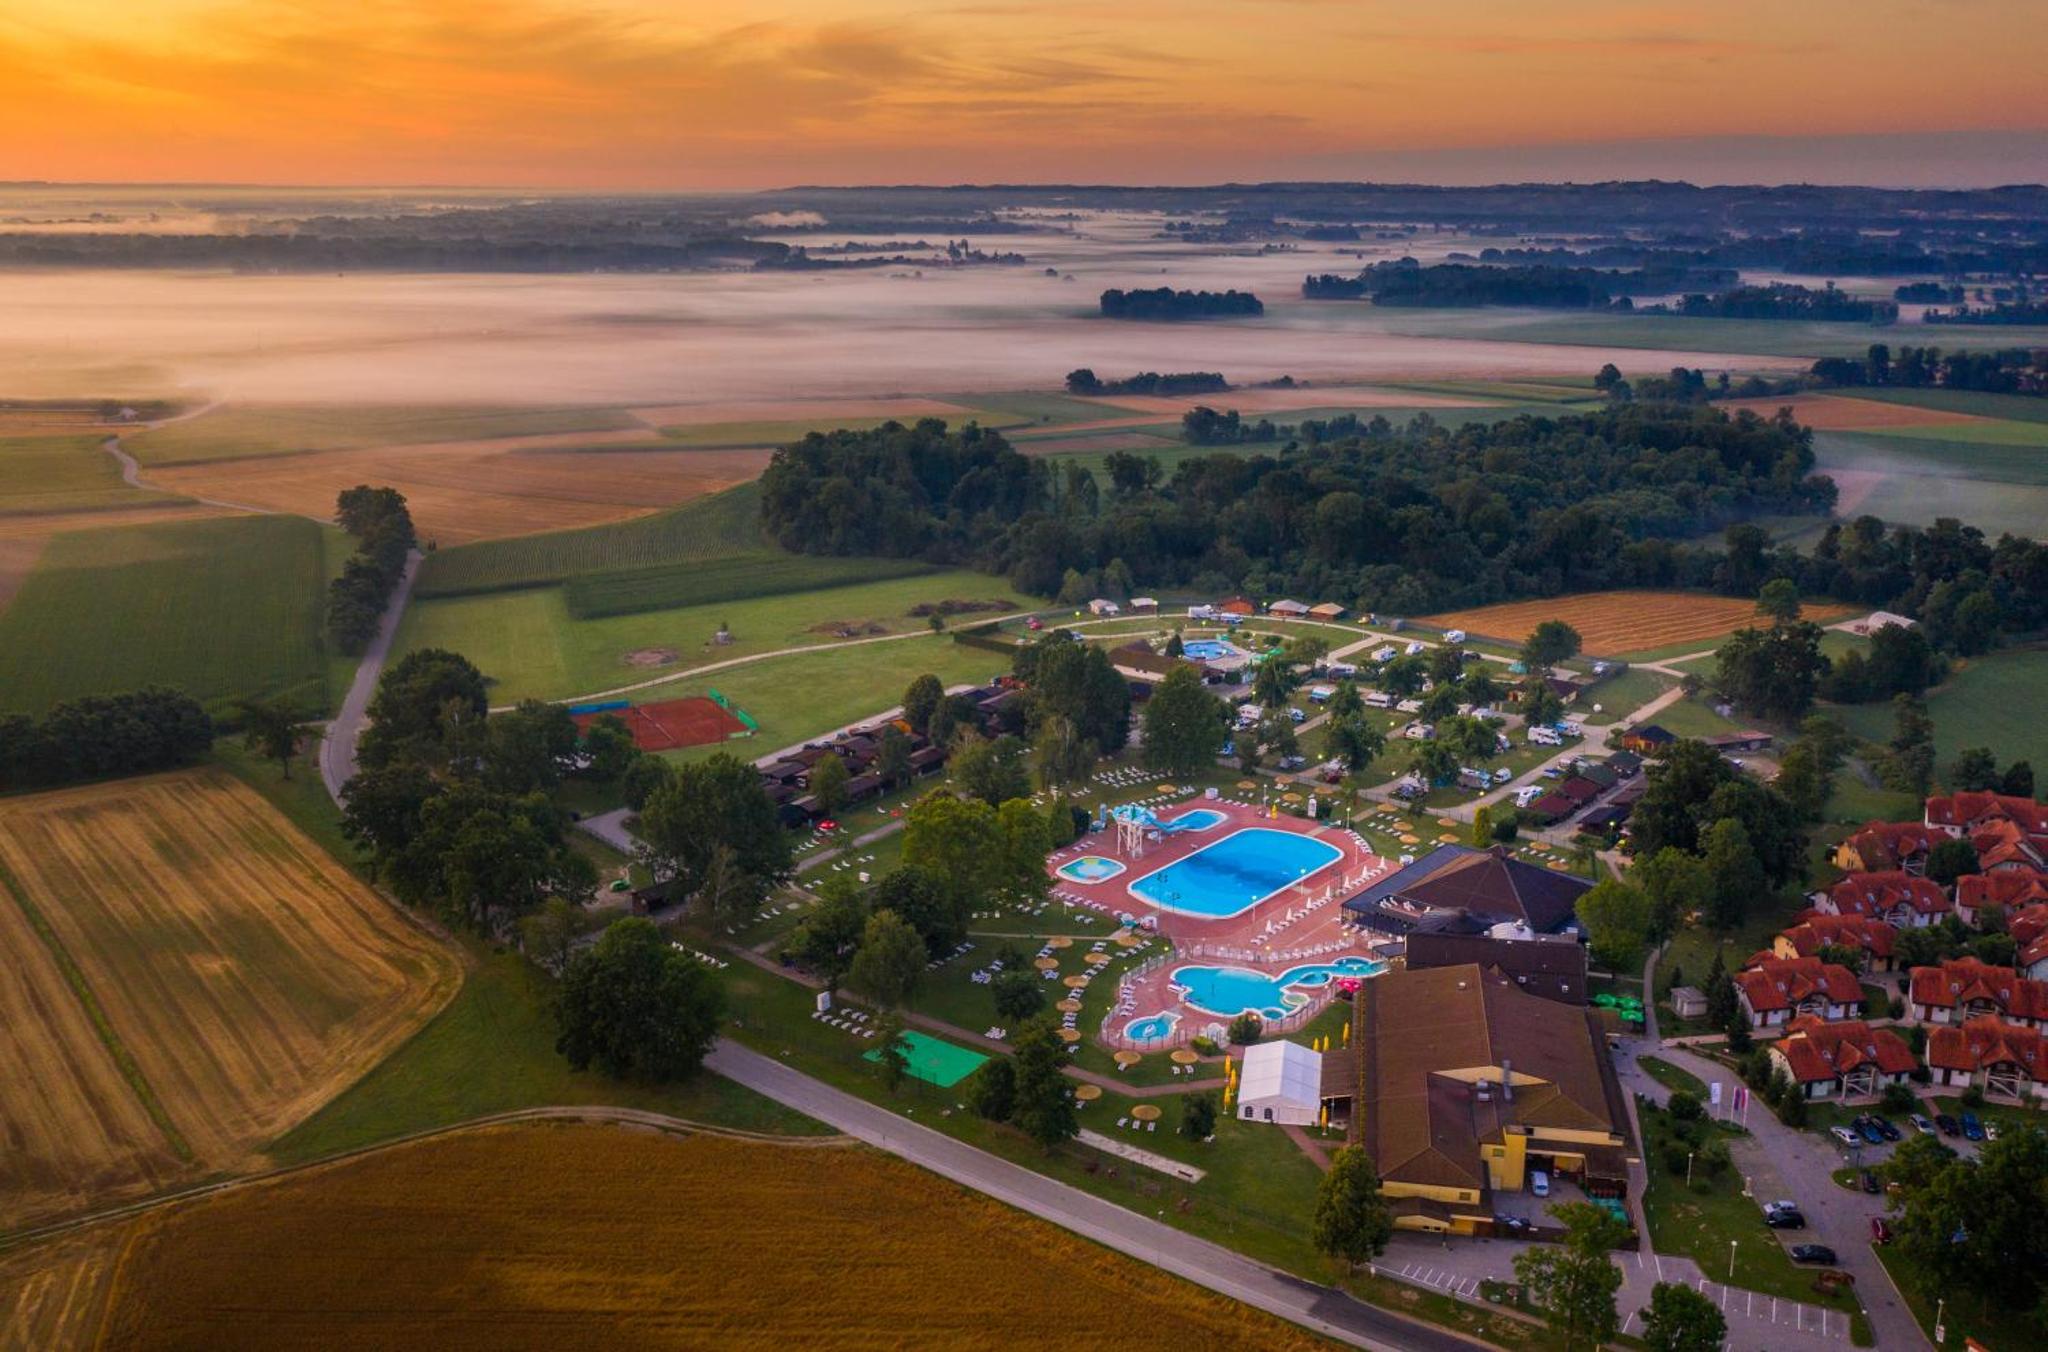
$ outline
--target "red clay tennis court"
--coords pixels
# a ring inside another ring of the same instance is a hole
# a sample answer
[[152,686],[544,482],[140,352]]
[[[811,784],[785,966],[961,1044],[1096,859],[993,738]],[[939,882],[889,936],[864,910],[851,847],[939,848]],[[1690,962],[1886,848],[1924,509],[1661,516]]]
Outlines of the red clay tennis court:
[[631,731],[637,748],[651,752],[722,742],[735,735],[749,734],[752,730],[734,711],[707,697],[695,696],[675,700],[575,713],[574,719],[580,728],[586,728],[598,718],[608,715],[621,719]]

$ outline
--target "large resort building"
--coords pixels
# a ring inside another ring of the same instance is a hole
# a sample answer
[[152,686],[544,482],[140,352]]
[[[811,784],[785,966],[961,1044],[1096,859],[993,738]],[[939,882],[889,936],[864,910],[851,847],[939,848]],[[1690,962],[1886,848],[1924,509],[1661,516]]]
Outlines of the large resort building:
[[1626,1107],[1596,1012],[1527,993],[1499,972],[1470,963],[1423,970],[1393,971],[1362,984],[1353,1007],[1355,1078],[1349,1109],[1351,1142],[1363,1146],[1375,1161],[1398,1228],[1469,1235],[1494,1232],[1494,1194],[1524,1189],[1532,1169],[1575,1182],[1593,1197],[1624,1197],[1631,1163],[1639,1159],[1629,1131]]

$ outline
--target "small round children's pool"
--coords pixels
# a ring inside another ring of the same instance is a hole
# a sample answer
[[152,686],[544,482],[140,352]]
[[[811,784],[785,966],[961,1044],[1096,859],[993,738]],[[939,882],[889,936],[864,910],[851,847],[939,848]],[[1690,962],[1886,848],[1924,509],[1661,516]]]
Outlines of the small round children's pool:
[[1062,865],[1056,870],[1059,875],[1069,880],[1082,883],[1096,883],[1112,878],[1125,871],[1126,866],[1119,861],[1101,856],[1088,855],[1077,858]]
[[1244,651],[1228,641],[1217,639],[1190,639],[1183,642],[1183,655],[1192,661],[1208,661],[1245,656]]
[[1160,1040],[1170,1036],[1180,1016],[1170,1012],[1163,1012],[1133,1020],[1126,1025],[1125,1036],[1134,1041],[1147,1042]]

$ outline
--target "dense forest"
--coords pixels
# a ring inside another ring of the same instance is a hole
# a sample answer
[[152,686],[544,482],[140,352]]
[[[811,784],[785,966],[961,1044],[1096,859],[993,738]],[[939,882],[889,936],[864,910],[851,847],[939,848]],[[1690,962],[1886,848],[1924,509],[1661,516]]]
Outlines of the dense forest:
[[1768,285],[1739,287],[1710,295],[1701,293],[1688,294],[1672,306],[1647,306],[1644,313],[1671,312],[1689,317],[1786,320],[1814,320],[1890,324],[1898,319],[1898,306],[1894,300],[1857,298],[1835,288],[1831,282],[1821,290],[1790,283],[1773,283]]
[[1055,594],[1069,569],[1096,570],[1118,560],[1143,585],[1217,591],[1298,592],[1398,613],[1598,587],[1699,580],[1679,541],[1759,513],[1827,510],[1833,484],[1813,477],[1810,435],[1788,418],[1768,420],[1695,406],[1644,404],[1449,430],[1420,417],[1402,430],[1377,419],[1344,439],[1249,456],[1221,453],[1184,462],[1163,483],[1134,455],[1112,465],[1108,493],[1066,491],[1056,512],[1052,466],[1017,454],[999,435],[973,426],[950,432],[939,421],[809,437],[777,453],[762,480],[765,528],[784,546],[800,552],[905,556],[973,565],[1005,574],[1024,591]]
[[1998,326],[2003,325],[2035,325],[2048,324],[2048,300],[2004,302],[1985,307],[1972,308],[1964,306],[1947,311],[1927,311],[1925,321],[1932,324]]
[[1424,267],[1406,259],[1368,266],[1354,278],[1315,275],[1304,280],[1303,296],[1310,299],[1343,299],[1369,296],[1376,305],[1414,307],[1520,306],[1583,309],[1605,306],[1620,297],[1666,294],[1694,287],[1732,284],[1736,277],[1732,271],[1662,266],[1632,270],[1616,270],[1548,265],[1506,266],[1447,263]]
[[1186,320],[1220,317],[1254,317],[1264,314],[1264,305],[1253,293],[1230,290],[1222,292],[1182,290],[1162,287],[1127,291],[1115,288],[1105,290],[1099,297],[1100,314],[1107,318],[1134,320]]

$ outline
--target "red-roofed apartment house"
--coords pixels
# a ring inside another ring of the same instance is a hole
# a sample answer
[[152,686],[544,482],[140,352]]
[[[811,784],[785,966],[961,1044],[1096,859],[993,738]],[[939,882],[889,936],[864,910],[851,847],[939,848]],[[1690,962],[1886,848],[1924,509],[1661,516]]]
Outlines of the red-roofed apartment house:
[[1952,912],[1952,903],[1942,888],[1931,880],[1899,870],[1851,873],[1833,884],[1808,896],[1816,910],[1827,915],[1856,916],[1883,921],[1900,929],[1933,926]]
[[2048,1099],[2048,1039],[2037,1029],[2016,1027],[1988,1015],[1967,1020],[1960,1027],[1935,1028],[1928,1038],[1928,1064],[1935,1084],[1962,1088],[1976,1083],[1987,1094],[2022,1099],[2028,1095]]
[[1808,912],[1798,923],[1780,932],[1774,939],[1771,952],[1778,958],[1815,957],[1826,947],[1855,949],[1864,956],[1864,970],[1873,972],[1893,970],[1896,928],[1888,922],[1859,916]]
[[1965,875],[1956,880],[1955,912],[1964,923],[1979,928],[1983,926],[1982,910],[1993,906],[2009,920],[2031,906],[2048,901],[2048,873],[2028,868]]
[[1913,822],[1891,823],[1871,821],[1838,845],[1832,857],[1836,866],[1849,873],[1901,870],[1917,874],[1924,872],[1927,855],[1938,835],[1925,824]]
[[2048,851],[2048,807],[2027,797],[1981,792],[1960,792],[1952,795],[1931,797],[1925,801],[1923,819],[1926,826],[1954,838],[1970,835],[2003,822],[2011,822],[2031,841],[2037,850]]
[[2048,904],[2037,903],[2026,907],[2010,915],[2006,926],[2016,945],[2015,967],[2021,975],[2033,980],[2048,980]]
[[1739,1001],[1753,1029],[1777,1028],[1804,1014],[1832,1022],[1862,1014],[1863,993],[1856,976],[1840,964],[1824,963],[1818,957],[1778,958],[1760,958],[1733,977]]
[[2019,823],[2009,820],[1988,820],[1971,829],[1968,838],[1978,858],[1980,871],[1988,873],[2012,871],[2030,872],[2041,868],[2048,859],[2048,848],[2039,837],[2029,834]]
[[1993,1015],[2026,1027],[2039,1027],[2048,1022],[2048,982],[2024,979],[2012,968],[1991,966],[1972,956],[1912,969],[1909,990],[1912,1018],[1923,1023],[1959,1025],[1978,1016]]
[[1889,1084],[1905,1082],[1919,1062],[1905,1041],[1888,1028],[1874,1028],[1860,1020],[1829,1022],[1803,1015],[1790,1023],[1786,1034],[1768,1047],[1771,1061],[1785,1070],[1807,1098],[1877,1096]]

